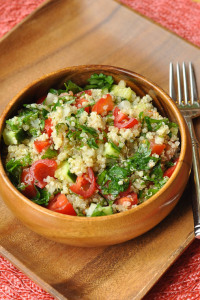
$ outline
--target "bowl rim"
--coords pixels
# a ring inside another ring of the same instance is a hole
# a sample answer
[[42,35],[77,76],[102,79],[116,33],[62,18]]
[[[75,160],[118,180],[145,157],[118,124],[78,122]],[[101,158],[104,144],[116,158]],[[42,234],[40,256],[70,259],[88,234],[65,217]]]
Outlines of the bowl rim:
[[97,72],[110,71],[117,71],[122,74],[130,76],[130,77],[139,79],[160,93],[162,97],[166,99],[173,113],[177,119],[177,121],[179,128],[181,144],[181,149],[178,163],[176,168],[172,175],[169,179],[159,191],[141,204],[130,209],[129,210],[114,214],[105,216],[101,216],[94,218],[90,218],[78,216],[72,216],[55,212],[48,209],[37,204],[33,202],[18,191],[12,183],[7,175],[3,164],[2,157],[2,152],[0,158],[0,176],[2,176],[7,185],[17,197],[20,197],[22,201],[26,203],[27,205],[40,212],[51,217],[67,220],[83,222],[88,222],[88,220],[92,221],[93,223],[96,222],[117,218],[117,219],[125,216],[132,215],[133,213],[141,210],[148,206],[164,193],[169,187],[178,174],[182,163],[188,164],[184,159],[186,151],[186,141],[187,139],[185,129],[186,124],[182,115],[175,103],[167,93],[160,87],[155,83],[147,78],[133,71],[128,70],[120,67],[108,65],[93,64],[89,65],[80,65],[63,68],[57,70],[46,74],[36,79],[27,85],[18,92],[9,102],[4,109],[0,121],[0,135],[2,140],[2,133],[6,118],[9,113],[10,109],[14,106],[16,101],[30,88],[47,79],[52,77],[57,74],[61,74],[71,70],[72,69],[76,70],[80,69],[90,71],[88,70],[96,69]]

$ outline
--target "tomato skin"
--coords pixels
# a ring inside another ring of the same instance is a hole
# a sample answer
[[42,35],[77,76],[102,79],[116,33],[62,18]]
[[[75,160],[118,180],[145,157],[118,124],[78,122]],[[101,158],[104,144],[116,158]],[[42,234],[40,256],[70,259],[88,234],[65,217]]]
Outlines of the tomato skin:
[[119,193],[120,198],[126,197],[126,196],[130,195],[131,191],[131,184],[130,182],[128,189],[126,191],[122,192]]
[[30,173],[34,180],[36,186],[37,186],[40,188],[44,188],[47,184],[44,180],[47,176],[54,177],[55,172],[57,168],[57,164],[55,160],[51,159],[42,159],[33,163],[31,167],[30,168]]
[[[83,107],[83,103],[89,103],[89,101],[84,98],[78,98],[76,101],[75,106],[78,108],[82,108]],[[90,107],[85,107],[84,109],[88,114],[90,111]]]
[[114,117],[116,122],[121,122],[126,119],[127,121],[128,117],[128,116],[122,112],[120,110],[118,107],[115,107],[114,112]]
[[81,95],[88,94],[90,97],[92,95],[92,91],[90,90],[87,90],[80,92],[74,95],[77,97],[81,97]]
[[173,166],[169,168],[164,172],[163,177],[165,177],[165,176],[170,178],[172,175],[174,171],[175,170],[179,159],[176,159],[174,162],[174,166]]
[[118,107],[115,107],[114,112],[114,126],[118,128],[133,128],[137,123],[138,125],[138,121],[137,119],[128,117],[126,114],[122,113]]
[[93,168],[88,168],[88,174],[82,174],[82,175],[77,177],[76,182],[76,183],[70,186],[71,191],[77,194],[82,196],[85,200],[86,199],[92,196],[96,191],[96,182],[93,170],[91,169]]
[[23,169],[21,176],[21,182],[25,185],[26,185],[25,189],[21,191],[22,193],[22,194],[31,199],[35,197],[36,197],[37,193],[37,191],[34,185],[34,180],[31,174],[30,173],[30,169],[28,168],[24,168],[26,169]]
[[151,154],[156,154],[160,155],[166,147],[166,145],[164,144],[156,144],[154,140],[150,141]]
[[47,148],[50,144],[51,146],[51,141],[50,140],[42,141],[36,141],[38,140],[34,141],[34,143],[35,147],[39,154],[40,153],[41,153],[43,149]]
[[47,207],[48,209],[53,211],[56,212],[69,215],[75,216],[77,215],[72,205],[64,194],[59,193],[50,201]]
[[52,125],[52,120],[53,119],[49,118],[45,120],[45,124],[44,129],[48,136],[51,137],[51,134],[53,130],[52,129],[53,123]]
[[130,202],[130,204],[127,208],[129,209],[130,208],[134,205],[138,204],[138,197],[136,193],[132,192],[133,193],[128,193],[130,194],[126,196],[119,199],[115,201],[115,204],[119,205],[123,205],[127,202]]
[[46,96],[41,97],[40,99],[38,99],[36,103],[38,104],[42,104],[46,98]]
[[112,96],[109,94],[107,94],[105,98],[102,98],[96,102],[92,109],[92,112],[97,112],[95,113],[99,114],[103,116],[105,116],[109,113],[108,112],[113,110],[114,106],[113,99],[112,101]]

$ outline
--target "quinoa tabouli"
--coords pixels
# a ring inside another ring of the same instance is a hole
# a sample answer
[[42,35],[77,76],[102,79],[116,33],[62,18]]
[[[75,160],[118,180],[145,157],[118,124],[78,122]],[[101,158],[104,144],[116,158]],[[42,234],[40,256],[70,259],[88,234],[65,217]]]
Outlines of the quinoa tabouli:
[[88,84],[84,87],[80,87],[71,81],[67,81],[62,90],[50,89],[47,95],[31,104],[24,104],[17,115],[7,120],[3,134],[3,138],[7,148],[5,167],[11,181],[20,192],[35,203],[53,211],[69,215],[90,217],[110,215],[128,210],[144,202],[158,191],[169,179],[176,167],[180,150],[180,144],[178,134],[178,126],[167,118],[160,115],[157,108],[153,106],[151,97],[147,95],[140,97],[122,80],[115,84],[113,78],[104,74],[93,74],[88,80]]

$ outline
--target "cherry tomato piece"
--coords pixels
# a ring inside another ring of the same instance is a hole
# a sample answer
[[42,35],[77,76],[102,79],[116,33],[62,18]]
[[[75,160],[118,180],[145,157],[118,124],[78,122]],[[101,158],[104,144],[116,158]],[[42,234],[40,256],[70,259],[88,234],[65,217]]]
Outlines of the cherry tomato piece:
[[91,169],[93,168],[88,168],[88,174],[82,174],[82,175],[77,177],[76,182],[76,183],[70,186],[71,191],[77,194],[82,196],[85,199],[90,197],[95,193],[96,189],[96,182],[93,170]]
[[[88,103],[90,102],[84,98],[78,98],[76,101],[75,105],[78,109],[84,107],[83,104]],[[90,111],[90,107],[85,107],[84,109],[88,114]]]
[[30,169],[28,168],[24,168],[26,169],[23,169],[21,176],[21,182],[26,186],[25,189],[22,190],[22,194],[31,199],[35,197],[36,197],[37,193],[36,189],[34,185],[34,180],[31,174],[30,173]]
[[49,209],[55,212],[56,212],[69,215],[75,216],[77,215],[72,205],[64,194],[61,194],[59,193],[50,201],[47,207]]
[[75,96],[79,98],[80,97],[85,94],[89,95],[90,97],[92,95],[92,91],[90,90],[87,90],[80,92],[74,95]]
[[53,127],[52,120],[53,119],[49,118],[45,120],[45,124],[44,129],[45,131],[48,135],[50,137],[53,130],[52,127]]
[[34,143],[35,147],[39,154],[40,153],[41,153],[43,149],[47,148],[50,144],[51,146],[51,141],[50,140],[42,141],[36,141],[38,140],[34,141]]
[[102,98],[96,102],[92,109],[92,112],[97,112],[97,114],[99,114],[103,116],[107,115],[109,111],[112,111],[114,107],[114,102],[113,104],[112,96],[109,94],[107,94],[105,98]]
[[46,98],[46,96],[41,97],[40,99],[38,99],[36,103],[38,104],[42,104]]
[[55,160],[49,159],[42,159],[33,163],[30,169],[31,176],[33,177],[36,186],[37,186],[40,188],[44,188],[47,184],[44,180],[47,176],[54,177],[55,172],[57,168],[57,164]]
[[177,158],[174,162],[174,166],[173,166],[169,168],[164,172],[163,177],[165,177],[165,176],[170,178],[172,175],[177,165],[178,161],[178,160]]
[[118,128],[133,128],[137,123],[138,125],[138,121],[137,119],[128,117],[126,114],[122,113],[118,107],[115,107],[114,114],[114,126]]
[[165,144],[156,144],[154,140],[150,141],[151,154],[156,154],[160,155],[162,153],[166,146]]
[[[130,193],[130,194],[115,201],[115,204],[120,205],[126,206],[127,208],[131,208],[132,206],[137,204],[138,202],[138,198],[137,194],[133,192],[134,193]],[[129,203],[130,203],[129,205],[128,203]],[[128,205],[127,207],[127,203]]]
[[131,191],[131,184],[130,182],[128,189],[126,191],[122,192],[119,193],[120,198],[122,198],[127,196],[131,193],[130,189]]

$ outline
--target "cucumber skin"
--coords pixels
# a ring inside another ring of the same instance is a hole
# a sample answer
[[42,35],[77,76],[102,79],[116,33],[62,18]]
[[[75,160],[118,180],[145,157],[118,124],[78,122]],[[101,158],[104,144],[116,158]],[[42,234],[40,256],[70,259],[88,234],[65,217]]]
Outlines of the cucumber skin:
[[70,183],[74,183],[76,180],[76,175],[70,172],[69,167],[69,165],[67,161],[63,161],[65,162],[62,162],[58,168],[55,173],[55,176],[57,179],[64,180],[68,181]]
[[115,158],[119,157],[120,152],[115,149],[112,145],[111,143],[106,143],[105,145],[105,149],[103,154],[104,156],[109,158],[111,157]]
[[118,96],[126,99],[130,101],[132,97],[133,93],[133,92],[130,87],[125,88],[127,87],[125,87],[123,88],[117,85],[114,85],[112,89],[112,93],[116,96]]
[[4,141],[7,146],[12,145],[16,145],[23,141],[25,139],[26,135],[23,129],[21,129],[15,132],[7,129],[6,127],[3,132],[3,137]]

